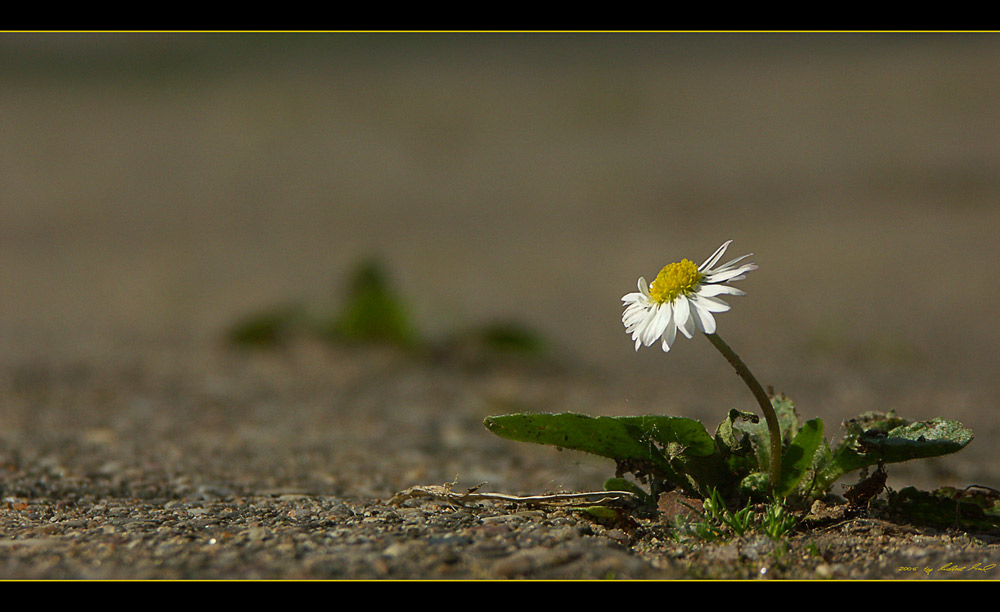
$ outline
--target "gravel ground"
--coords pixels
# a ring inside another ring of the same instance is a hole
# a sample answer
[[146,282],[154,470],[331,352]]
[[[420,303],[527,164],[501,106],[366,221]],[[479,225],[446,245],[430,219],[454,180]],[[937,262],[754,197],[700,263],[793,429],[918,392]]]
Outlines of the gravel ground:
[[99,368],[84,364],[39,363],[6,369],[2,395],[5,430],[0,437],[0,481],[3,509],[0,519],[0,577],[7,579],[833,579],[996,579],[1000,534],[941,531],[863,515],[829,521],[776,541],[757,534],[710,543],[677,534],[655,518],[638,516],[619,524],[605,524],[575,510],[488,500],[464,505],[425,497],[391,500],[409,487],[455,482],[455,492],[485,483],[481,490],[519,495],[596,490],[614,468],[607,462],[494,438],[480,426],[481,418],[513,403],[564,397],[566,410],[578,402],[604,402],[594,371],[545,362],[428,360],[392,350],[332,348],[307,342],[270,352],[207,348],[154,363],[133,354],[124,367]]

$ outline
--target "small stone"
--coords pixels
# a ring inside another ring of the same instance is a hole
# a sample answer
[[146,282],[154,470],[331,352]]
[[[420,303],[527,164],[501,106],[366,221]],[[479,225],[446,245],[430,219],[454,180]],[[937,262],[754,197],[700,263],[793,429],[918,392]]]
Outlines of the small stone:
[[404,542],[397,542],[388,546],[382,553],[383,555],[391,557],[399,557],[403,556],[408,552],[410,548],[408,544]]
[[605,536],[619,543],[623,544],[628,542],[629,538],[622,530],[618,529],[611,529],[605,532]]
[[844,575],[844,566],[841,564],[832,564],[822,563],[815,568],[815,574],[820,578],[832,578]]

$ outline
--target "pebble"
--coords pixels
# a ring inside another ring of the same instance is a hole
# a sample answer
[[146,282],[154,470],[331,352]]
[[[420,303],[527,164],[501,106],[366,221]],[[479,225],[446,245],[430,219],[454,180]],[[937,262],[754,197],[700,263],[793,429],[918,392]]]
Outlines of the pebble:
[[817,577],[822,578],[832,578],[844,575],[846,573],[843,564],[833,564],[821,563],[814,570]]

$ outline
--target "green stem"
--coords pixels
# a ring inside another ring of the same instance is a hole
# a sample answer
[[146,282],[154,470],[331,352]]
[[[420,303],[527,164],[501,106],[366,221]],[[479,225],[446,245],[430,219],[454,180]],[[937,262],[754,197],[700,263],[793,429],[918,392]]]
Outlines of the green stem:
[[723,355],[735,369],[737,373],[745,382],[758,402],[764,415],[769,430],[771,446],[770,479],[772,493],[776,493],[779,484],[781,473],[782,445],[780,425],[770,399],[760,384],[740,358],[718,334],[706,334],[707,338]]

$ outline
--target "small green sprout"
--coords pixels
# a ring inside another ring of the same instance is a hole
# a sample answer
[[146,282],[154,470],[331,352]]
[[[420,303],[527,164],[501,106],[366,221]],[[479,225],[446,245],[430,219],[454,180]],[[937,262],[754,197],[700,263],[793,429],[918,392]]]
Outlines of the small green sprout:
[[718,524],[725,525],[734,535],[741,536],[754,526],[754,517],[752,501],[748,501],[744,507],[734,513],[728,509],[718,490],[713,489],[710,496],[703,501],[704,517],[710,519]]
[[702,510],[683,503],[699,518],[695,521],[677,514],[674,518],[674,529],[676,533],[693,535],[702,540],[712,541],[731,536],[739,537],[752,532],[761,532],[776,540],[780,539],[792,530],[797,522],[795,516],[787,510],[782,500],[773,499],[762,507],[749,500],[741,509],[734,511],[730,510],[719,491],[713,488],[710,495],[702,501]]
[[797,525],[797,520],[795,516],[789,512],[782,500],[773,500],[765,508],[761,522],[761,528],[763,532],[773,539],[779,539],[792,530]]

